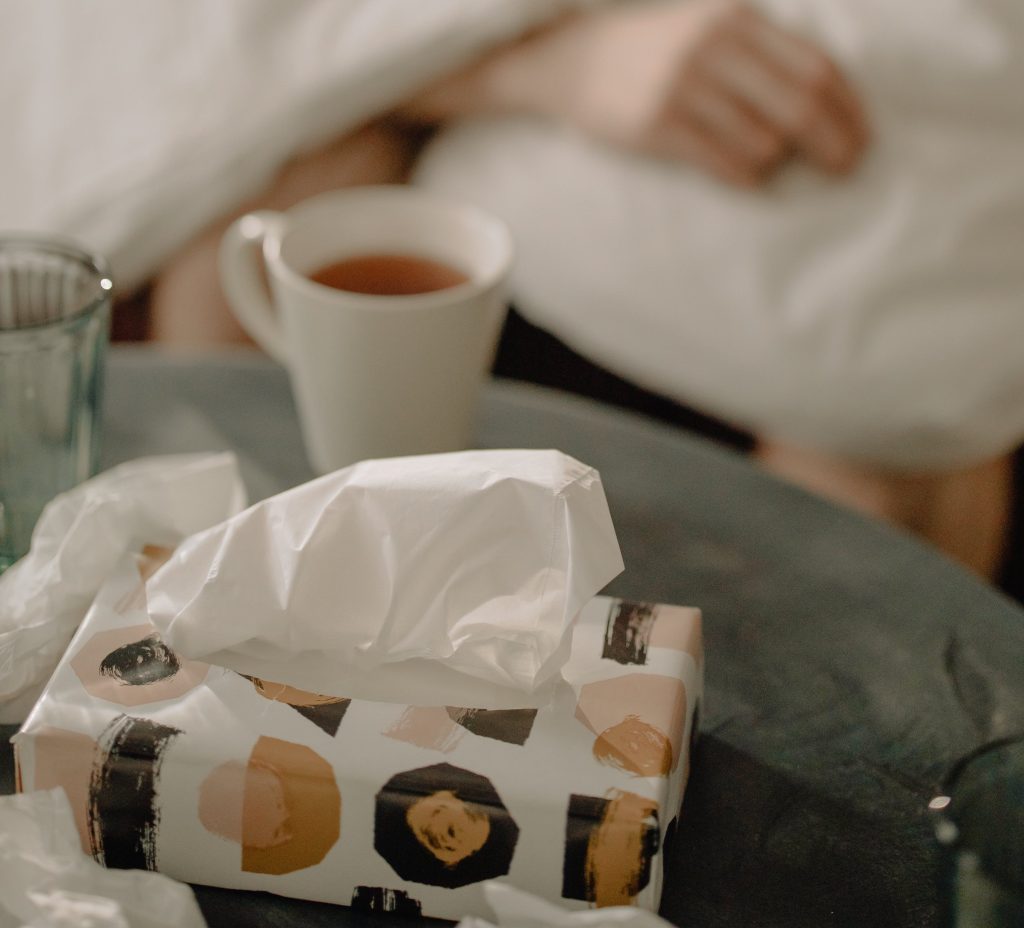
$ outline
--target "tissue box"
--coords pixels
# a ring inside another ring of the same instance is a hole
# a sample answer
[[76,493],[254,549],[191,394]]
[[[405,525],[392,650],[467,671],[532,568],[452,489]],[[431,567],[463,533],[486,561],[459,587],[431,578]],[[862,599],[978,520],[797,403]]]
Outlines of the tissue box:
[[487,914],[480,881],[499,878],[570,908],[632,904],[655,910],[661,896],[663,843],[679,815],[702,694],[701,620],[698,610],[595,597],[583,610],[574,629],[571,656],[551,701],[541,708],[485,710],[469,707],[404,705],[314,694],[175,656],[149,624],[142,581],[153,558],[126,560],[106,584],[15,742],[19,790],[65,788],[74,810],[84,849],[106,866],[154,869],[186,882],[270,892],[364,909],[449,918]]

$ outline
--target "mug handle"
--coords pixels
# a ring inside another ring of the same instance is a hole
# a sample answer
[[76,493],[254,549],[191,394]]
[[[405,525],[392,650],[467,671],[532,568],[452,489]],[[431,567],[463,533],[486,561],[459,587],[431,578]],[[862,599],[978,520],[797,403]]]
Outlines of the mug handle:
[[219,270],[221,283],[231,310],[244,329],[270,356],[286,367],[290,357],[280,319],[270,301],[261,271],[263,242],[269,234],[280,231],[284,218],[281,213],[266,210],[248,213],[235,220],[223,235],[219,251]]

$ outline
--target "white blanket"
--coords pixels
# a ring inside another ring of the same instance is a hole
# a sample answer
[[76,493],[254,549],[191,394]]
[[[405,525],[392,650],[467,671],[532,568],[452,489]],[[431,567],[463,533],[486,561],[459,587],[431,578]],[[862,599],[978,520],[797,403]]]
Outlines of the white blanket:
[[[612,369],[651,388],[763,434],[895,466],[947,469],[1012,449],[1024,434],[1024,2],[1011,0],[757,0],[766,12],[824,45],[858,84],[868,104],[877,141],[858,176],[839,184],[796,166],[764,193],[735,192],[684,166],[656,164],[537,122],[498,120],[453,128],[439,140],[424,163],[419,181],[475,200],[508,219],[519,242],[515,300],[532,317]],[[259,190],[285,161],[399,102],[420,86],[580,0],[38,0],[0,0],[0,226],[71,234],[111,258],[122,292],[141,282],[191,236]]]
[[285,161],[394,106],[426,83],[573,4],[574,0],[140,0],[0,0],[0,227],[71,234],[110,259],[119,291],[131,290],[200,229],[259,191]]
[[437,140],[420,164],[418,182],[476,201],[509,221],[519,247],[512,289],[523,313],[596,360],[629,379],[761,434],[893,467],[951,469],[1012,449],[1024,439],[1024,4],[1019,0],[758,0],[764,12],[827,48],[863,94],[875,135],[870,154],[856,176],[840,183],[795,165],[764,192],[733,191],[698,171],[619,152],[555,127],[520,119],[487,120],[455,127]]

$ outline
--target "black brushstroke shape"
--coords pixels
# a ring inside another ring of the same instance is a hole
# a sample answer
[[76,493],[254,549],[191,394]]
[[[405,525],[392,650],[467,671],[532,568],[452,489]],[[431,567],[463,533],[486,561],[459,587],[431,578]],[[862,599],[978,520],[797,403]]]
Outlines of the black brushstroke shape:
[[610,801],[603,798],[575,794],[571,794],[567,814],[565,847],[564,852],[562,897],[591,901],[586,878],[586,866],[590,837],[593,831],[600,826]]
[[620,601],[612,606],[607,620],[602,657],[613,660],[620,664],[646,665],[649,638],[656,616],[656,608],[653,604]]
[[87,817],[91,850],[96,860],[109,868],[156,870],[156,841],[159,829],[160,813],[157,801],[157,786],[164,753],[172,738],[181,734],[180,730],[151,720],[120,715],[112,720],[99,736],[97,758],[90,778]]
[[538,710],[529,708],[502,710],[490,710],[449,707],[445,710],[452,720],[475,735],[518,745],[524,745],[531,732]]
[[[508,874],[520,830],[488,778],[471,771],[443,763],[399,773],[390,779],[377,794],[375,804],[374,847],[400,877],[411,882],[453,888]],[[489,834],[486,842],[479,850],[453,865],[449,865],[435,857],[414,835],[406,820],[407,810],[418,801],[441,791],[448,791],[472,807],[474,812],[486,814],[489,822]]]
[[[592,902],[596,901],[595,888],[588,879],[587,861],[591,839],[605,822],[613,801],[606,798],[574,794],[570,794],[567,817],[563,870],[562,897]],[[655,823],[645,824],[642,839],[640,870],[633,888],[634,897],[649,883],[651,860],[660,848],[660,831]],[[652,815],[656,823],[657,815],[655,811]]]
[[123,684],[133,686],[144,686],[175,676],[180,670],[180,664],[175,654],[160,638],[157,634],[153,633],[137,641],[125,644],[110,652],[101,662],[99,672],[103,676],[112,678]]
[[420,901],[409,896],[406,892],[382,887],[357,886],[352,896],[351,905],[353,911],[365,913],[387,913],[409,918],[422,918],[422,907]]
[[291,708],[312,722],[331,737],[335,736],[352,700],[345,698],[335,702],[312,706],[291,705]]
[[[262,679],[252,675],[244,674],[238,674],[251,683],[259,694],[265,698],[288,706],[316,725],[331,737],[335,736],[351,702],[350,698],[340,697],[332,701],[314,705],[298,705],[277,697],[268,695],[265,688],[268,684]],[[322,694],[310,694],[318,696]]]

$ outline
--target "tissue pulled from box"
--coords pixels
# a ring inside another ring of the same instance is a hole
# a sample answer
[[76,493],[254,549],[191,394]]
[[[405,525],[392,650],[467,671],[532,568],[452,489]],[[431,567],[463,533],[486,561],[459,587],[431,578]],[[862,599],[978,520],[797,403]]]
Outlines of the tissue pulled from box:
[[65,928],[72,925],[93,928],[205,928],[205,922],[190,887],[156,873],[134,870],[107,870],[82,852],[71,805],[63,790],[57,789],[0,797],[0,926],[23,926],[27,928]]
[[254,676],[319,692],[351,695],[351,681],[397,665],[436,668],[521,693],[533,693],[556,676],[567,656],[571,624],[582,606],[624,567],[598,472],[560,452],[510,450],[467,452],[365,461],[263,501],[219,525],[187,539],[147,584],[148,613],[163,638],[177,653]]
[[245,508],[245,492],[233,453],[172,455],[144,458],[121,464],[60,495],[47,504],[32,535],[31,550],[0,577],[0,721],[22,721],[61,656],[100,587],[124,554],[147,543],[175,545],[184,537],[217,524]]

